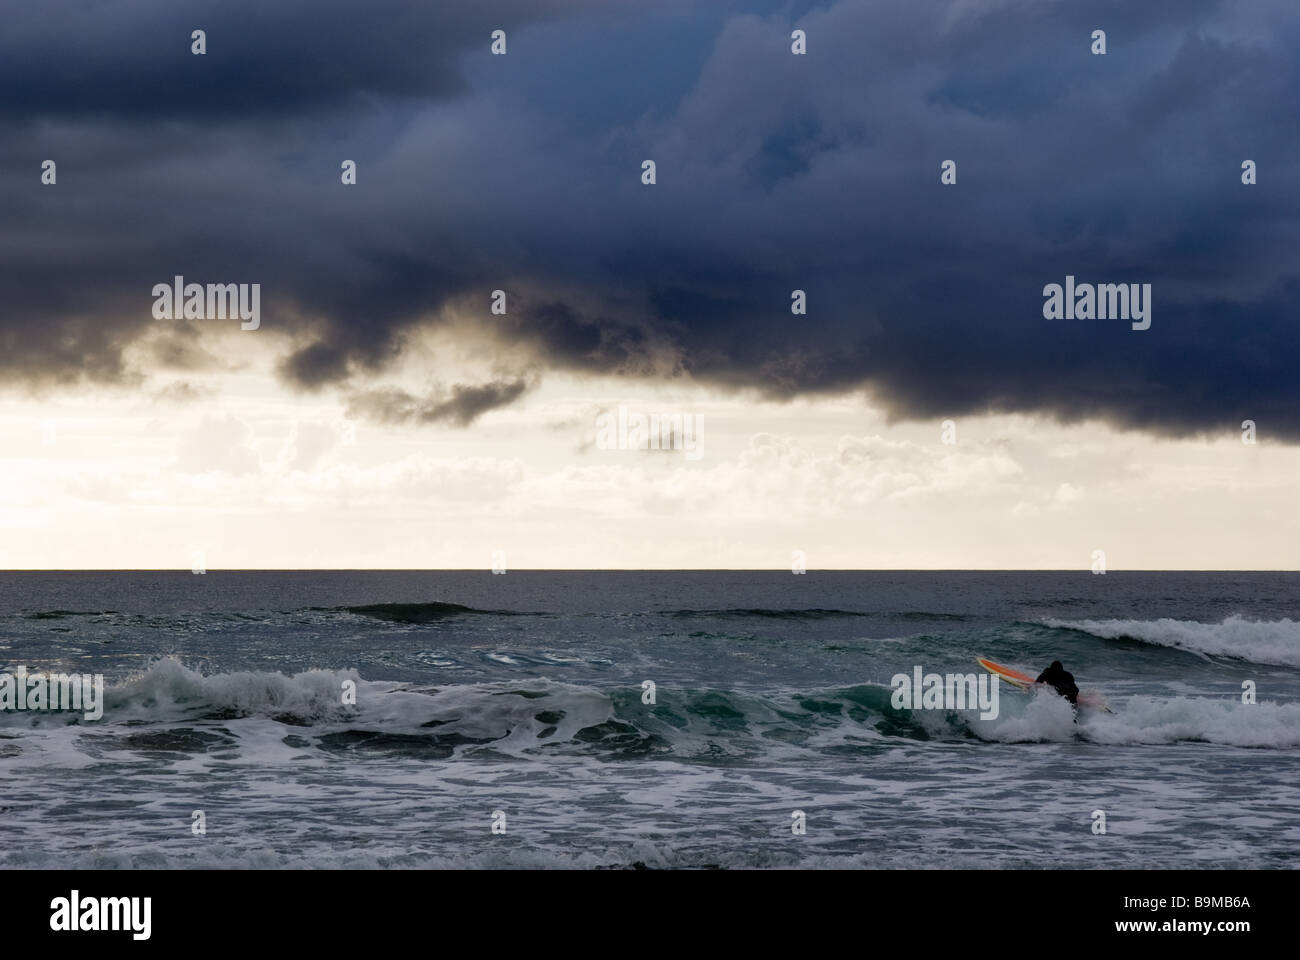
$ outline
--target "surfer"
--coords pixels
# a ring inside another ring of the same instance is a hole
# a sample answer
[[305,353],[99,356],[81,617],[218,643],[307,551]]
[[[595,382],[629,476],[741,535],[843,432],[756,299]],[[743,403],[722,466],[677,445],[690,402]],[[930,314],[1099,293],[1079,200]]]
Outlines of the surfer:
[[1046,683],[1068,700],[1072,704],[1077,706],[1077,700],[1079,691],[1072,674],[1066,671],[1060,661],[1054,661],[1037,678],[1036,683]]

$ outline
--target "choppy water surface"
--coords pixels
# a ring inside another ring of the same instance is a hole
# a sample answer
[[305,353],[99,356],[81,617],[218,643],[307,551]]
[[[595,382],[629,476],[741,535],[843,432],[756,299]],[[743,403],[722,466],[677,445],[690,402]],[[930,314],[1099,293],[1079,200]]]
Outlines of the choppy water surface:
[[[1300,845],[1300,574],[977,573],[527,572],[214,572],[0,574],[0,668],[103,674],[108,685],[103,719],[15,711],[0,713],[0,861],[3,866],[611,866],[751,867],[820,866],[1295,866]],[[1034,672],[1057,658],[1115,711],[1074,714],[1060,697],[1001,689],[1000,713],[893,710],[889,680],[900,671],[975,672],[977,655]],[[1093,810],[1106,811],[1107,834],[1091,832]],[[806,835],[791,834],[792,811],[807,815]],[[207,835],[192,834],[192,811],[205,812]],[[1258,703],[1242,704],[1242,681],[1256,684]],[[356,707],[341,702],[347,680],[356,682]],[[491,833],[494,810],[505,813],[506,834]],[[655,704],[642,702],[645,680],[655,682]]]

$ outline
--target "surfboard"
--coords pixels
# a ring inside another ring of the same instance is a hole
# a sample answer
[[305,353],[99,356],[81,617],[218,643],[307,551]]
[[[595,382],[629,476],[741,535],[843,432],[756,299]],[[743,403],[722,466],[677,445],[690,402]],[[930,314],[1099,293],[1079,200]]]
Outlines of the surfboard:
[[[1025,692],[1032,689],[1036,682],[1035,678],[1009,667],[998,664],[984,658],[977,658],[977,662],[986,670]],[[1090,691],[1079,693],[1077,700],[1079,706],[1103,710],[1108,713],[1113,713],[1100,694]]]
[[1029,690],[1035,682],[1035,678],[1008,667],[1003,666],[983,658],[978,658],[977,662],[987,671],[998,676],[1002,679],[1023,690]]

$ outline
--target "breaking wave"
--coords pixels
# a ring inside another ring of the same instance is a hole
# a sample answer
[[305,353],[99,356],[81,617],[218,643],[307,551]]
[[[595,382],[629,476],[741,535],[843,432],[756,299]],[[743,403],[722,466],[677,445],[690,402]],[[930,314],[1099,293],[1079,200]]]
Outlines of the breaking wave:
[[[645,704],[641,687],[600,688],[540,679],[440,686],[362,680],[354,670],[311,670],[292,675],[271,672],[201,673],[166,658],[132,680],[106,688],[103,720],[83,723],[73,714],[2,714],[3,729],[63,727],[101,745],[116,737],[118,748],[204,752],[236,746],[241,735],[225,726],[232,720],[254,717],[264,721],[257,743],[273,739],[337,755],[437,759],[508,755],[537,757],[553,750],[594,754],[605,759],[632,759],[667,755],[682,761],[793,760],[802,751],[870,754],[918,741],[1031,742],[1082,740],[1110,744],[1214,743],[1238,747],[1291,749],[1300,746],[1300,704],[1262,702],[1247,707],[1232,699],[1190,697],[1134,697],[1112,704],[1113,714],[1084,709],[1077,719],[1066,701],[1052,694],[1002,693],[998,718],[981,719],[977,711],[896,710],[891,703],[892,688],[879,683],[782,694],[659,686],[655,704]],[[21,749],[22,736],[7,741]]]
[[1126,639],[1185,651],[1205,656],[1227,657],[1256,663],[1300,667],[1300,622],[1289,619],[1270,621],[1252,620],[1233,615],[1216,624],[1163,618],[1155,620],[1129,620],[1121,619],[1072,621],[1049,619],[1044,621],[1048,626],[1085,632],[1104,639]]

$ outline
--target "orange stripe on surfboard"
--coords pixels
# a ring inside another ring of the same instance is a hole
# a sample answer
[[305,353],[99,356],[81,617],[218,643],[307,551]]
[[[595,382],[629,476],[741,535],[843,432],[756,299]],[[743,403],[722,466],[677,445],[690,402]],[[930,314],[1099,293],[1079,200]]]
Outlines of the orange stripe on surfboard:
[[1036,683],[1035,678],[1014,669],[1000,665],[980,657],[977,662],[988,671],[1016,684],[1028,686]]

